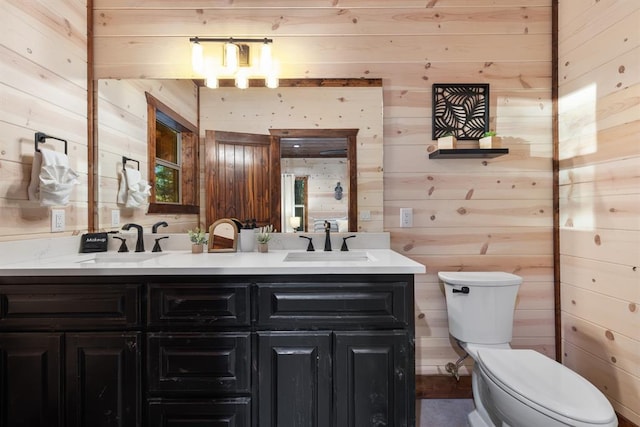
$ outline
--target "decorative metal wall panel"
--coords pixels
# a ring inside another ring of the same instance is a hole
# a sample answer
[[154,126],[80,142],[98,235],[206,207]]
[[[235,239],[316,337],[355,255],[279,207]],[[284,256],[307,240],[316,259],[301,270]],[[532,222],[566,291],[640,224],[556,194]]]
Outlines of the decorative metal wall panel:
[[481,138],[485,132],[489,130],[489,84],[433,84],[432,91],[433,96],[432,103],[433,108],[432,123],[432,139],[435,140],[440,137],[451,134],[460,140],[475,140]]

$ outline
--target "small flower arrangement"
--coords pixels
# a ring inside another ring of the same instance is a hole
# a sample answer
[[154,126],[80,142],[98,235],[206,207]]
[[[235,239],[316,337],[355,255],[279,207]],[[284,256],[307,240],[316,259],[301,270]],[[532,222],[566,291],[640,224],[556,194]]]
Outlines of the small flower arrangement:
[[188,232],[189,238],[192,243],[202,245],[207,243],[206,233],[201,229],[200,228],[196,228],[193,230],[188,230]]
[[483,135],[483,137],[490,137],[497,136],[497,132],[493,130],[492,130],[485,132]]
[[269,225],[267,226],[263,226],[258,229],[258,233],[256,235],[257,241],[260,243],[267,243],[271,238],[270,232],[271,234],[274,230],[273,225]]

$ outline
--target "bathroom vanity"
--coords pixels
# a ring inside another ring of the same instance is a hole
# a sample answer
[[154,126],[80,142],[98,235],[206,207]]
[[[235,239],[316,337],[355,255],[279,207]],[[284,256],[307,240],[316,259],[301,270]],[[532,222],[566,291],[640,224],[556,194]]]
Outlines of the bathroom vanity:
[[387,249],[365,251],[367,259],[331,260],[285,260],[290,252],[211,254],[166,253],[161,256],[128,253],[139,261],[108,258],[116,254],[81,254],[39,263],[37,268],[28,264],[0,266],[0,424],[4,426],[22,425],[55,426],[187,426],[200,425],[269,426],[415,426],[414,323],[413,274],[423,272],[425,267]]

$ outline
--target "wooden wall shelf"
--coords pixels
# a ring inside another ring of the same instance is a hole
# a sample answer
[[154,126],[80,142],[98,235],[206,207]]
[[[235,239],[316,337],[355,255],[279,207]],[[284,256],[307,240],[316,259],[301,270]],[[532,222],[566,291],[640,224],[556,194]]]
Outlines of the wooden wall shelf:
[[473,148],[471,149],[439,149],[429,153],[429,159],[451,159],[474,158],[495,158],[509,153],[509,148],[503,148],[481,149]]

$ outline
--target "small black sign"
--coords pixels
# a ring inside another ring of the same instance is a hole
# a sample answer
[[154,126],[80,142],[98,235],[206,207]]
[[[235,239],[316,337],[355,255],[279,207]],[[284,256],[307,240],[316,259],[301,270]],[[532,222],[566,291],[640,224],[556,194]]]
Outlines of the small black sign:
[[101,233],[89,233],[81,235],[81,244],[80,253],[106,252],[108,247],[108,234],[105,232]]

